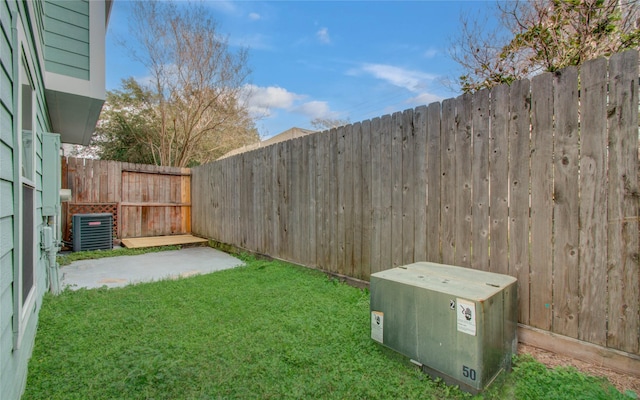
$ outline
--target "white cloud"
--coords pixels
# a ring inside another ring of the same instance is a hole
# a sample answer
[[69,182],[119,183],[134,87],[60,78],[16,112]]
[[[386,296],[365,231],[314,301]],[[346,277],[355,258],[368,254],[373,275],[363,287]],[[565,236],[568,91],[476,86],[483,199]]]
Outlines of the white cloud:
[[379,79],[384,80],[391,84],[408,90],[415,93],[418,93],[424,90],[430,82],[437,78],[433,75],[419,71],[408,70],[403,68],[390,65],[380,64],[364,64],[361,70]]
[[311,119],[322,118],[334,118],[338,115],[336,112],[332,112],[327,102],[323,101],[311,101],[300,105],[301,106],[296,107],[294,111],[304,115]]
[[441,101],[443,98],[428,91],[429,87],[438,77],[434,75],[420,71],[410,70],[395,66],[383,64],[375,64],[369,63],[356,68],[349,69],[345,74],[356,77],[360,77],[366,74],[372,76],[377,79],[384,81],[398,88],[404,89],[414,94],[402,102],[405,104],[416,105],[429,104],[436,101]]
[[324,27],[322,28],[316,32],[316,36],[320,42],[324,44],[328,44],[331,43],[331,39],[328,30],[328,28]]
[[287,110],[292,108],[296,100],[301,100],[304,96],[293,93],[283,88],[277,86],[261,87],[253,85],[246,85],[244,88],[244,94],[251,113],[257,116],[270,116],[273,109],[283,109]]
[[254,116],[263,118],[268,117],[273,117],[278,110],[290,113],[302,115],[310,119],[321,118],[336,118],[341,117],[339,113],[331,110],[327,101],[304,101],[308,96],[291,92],[286,89],[277,86],[261,87],[253,85],[246,85],[243,90],[244,97],[249,110]]
[[255,21],[260,20],[262,18],[260,14],[254,12],[250,12],[248,16],[250,20]]
[[294,101],[303,97],[303,96],[290,92],[283,88],[276,86],[263,87],[253,86],[252,84],[252,100],[257,104],[273,106],[279,108],[286,108],[291,107]]
[[407,100],[406,103],[411,104],[422,104],[427,105],[431,103],[436,102],[443,100],[443,98],[439,96],[429,93],[425,92],[418,94],[418,95]]
[[227,14],[238,14],[238,9],[236,5],[233,1],[221,0],[206,2],[204,4],[218,11],[223,12]]
[[423,53],[423,57],[425,58],[429,58],[430,59],[435,57],[439,52],[437,49],[433,48],[429,48]]
[[258,34],[249,35],[245,36],[229,37],[229,43],[231,46],[246,47],[253,50],[257,49],[262,50],[273,50],[270,37],[258,33]]

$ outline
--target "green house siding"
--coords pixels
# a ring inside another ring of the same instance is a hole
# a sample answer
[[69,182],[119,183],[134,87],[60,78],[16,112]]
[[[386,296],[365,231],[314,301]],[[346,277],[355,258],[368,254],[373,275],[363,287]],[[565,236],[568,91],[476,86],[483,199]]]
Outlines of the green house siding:
[[[11,127],[11,116],[9,115],[7,120],[6,112],[12,113],[13,105],[12,65],[10,62],[13,56],[11,45],[11,29],[9,12],[5,5],[1,9],[0,16],[2,23],[2,29],[0,29],[0,102],[3,107],[2,129],[0,132],[3,136],[7,134],[6,127],[8,122]],[[6,27],[5,23],[10,23]],[[9,128],[8,133],[12,131]]]
[[89,44],[90,40],[89,21],[89,1],[70,1],[48,0],[44,2],[44,18],[43,27],[44,53],[46,70],[52,72],[76,78],[90,80],[90,57]]
[[[10,400],[19,399],[26,383],[27,367],[35,339],[39,311],[43,296],[47,289],[47,254],[40,250],[39,233],[46,221],[42,215],[42,133],[49,130],[42,73],[38,60],[38,45],[32,41],[35,36],[28,34],[29,20],[27,9],[23,8],[25,3],[2,0],[0,4],[0,47],[1,51],[0,76],[2,87],[0,91],[0,316],[0,400]],[[18,194],[22,189],[17,156],[22,150],[19,140],[17,119],[19,115],[17,94],[20,58],[25,56],[35,92],[32,108],[34,114],[32,130],[36,133],[33,139],[35,173],[32,181],[34,185],[33,226],[35,256],[34,263],[34,283],[33,302],[25,302],[20,316],[16,300],[23,302],[16,294],[21,281],[15,273],[23,267],[19,249],[22,236],[20,221],[24,206],[18,200]],[[25,34],[21,43],[29,51],[20,56],[19,27],[24,27]]]
[[14,299],[12,289],[13,285],[14,269],[15,232],[14,227],[14,145],[14,101],[13,90],[14,68],[14,45],[15,39],[13,31],[15,11],[8,3],[3,2],[0,6],[0,46],[1,52],[0,75],[0,130],[0,262],[0,388],[0,400],[14,398],[18,389],[11,380],[16,379],[25,380],[14,373],[15,363],[12,355],[13,345],[13,310]]
[[[59,157],[57,145],[44,146],[43,137],[54,128],[69,138],[85,134],[89,140],[97,119],[92,108],[80,107],[68,99],[87,98],[93,103],[103,104],[101,98],[88,98],[84,93],[103,92],[104,88],[86,87],[79,89],[89,77],[89,50],[94,52],[94,62],[104,63],[104,45],[99,37],[105,33],[110,3],[103,2],[91,4],[85,0],[46,0],[31,2],[12,0],[0,0],[0,350],[0,400],[18,400],[26,386],[27,368],[35,340],[39,312],[45,292],[49,289],[48,264],[49,254],[41,248],[40,239],[43,228],[54,221],[59,206],[51,209],[50,202],[59,196],[59,185],[47,185],[43,192],[43,159],[51,160]],[[96,28],[93,32],[96,48],[89,48],[89,27],[90,15]],[[80,131],[72,124],[65,124],[70,118],[93,123],[84,123]],[[46,215],[43,211],[43,194],[48,199]],[[103,66],[92,75],[100,77],[104,73]],[[56,123],[55,117],[61,115],[62,119]],[[30,264],[32,249],[34,260]]]

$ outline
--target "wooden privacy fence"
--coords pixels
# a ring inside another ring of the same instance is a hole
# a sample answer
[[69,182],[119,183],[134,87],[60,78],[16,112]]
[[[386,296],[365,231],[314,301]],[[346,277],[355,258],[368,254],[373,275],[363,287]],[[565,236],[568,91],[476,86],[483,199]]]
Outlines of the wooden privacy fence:
[[512,275],[519,281],[519,317],[521,324],[634,354],[639,354],[639,310],[640,302],[638,208],[638,52],[632,51],[585,63],[579,70],[573,67],[487,90],[277,144],[195,168],[193,172],[193,233],[271,256],[366,280],[373,272],[421,260],[447,263]]
[[155,236],[190,233],[191,227],[190,168],[166,167],[119,162],[76,158],[63,158],[62,167],[62,187],[71,189],[72,198],[69,202],[63,203],[63,240],[70,241],[72,215],[77,213],[110,212],[114,214],[114,236],[121,238]]

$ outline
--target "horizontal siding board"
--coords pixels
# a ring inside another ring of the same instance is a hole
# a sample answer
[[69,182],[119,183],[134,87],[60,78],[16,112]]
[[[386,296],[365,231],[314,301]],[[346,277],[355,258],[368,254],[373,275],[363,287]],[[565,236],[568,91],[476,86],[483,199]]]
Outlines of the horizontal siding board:
[[90,66],[89,63],[89,57],[85,55],[77,54],[64,50],[49,47],[46,52],[47,56],[47,70],[51,72],[49,66],[53,64],[57,64],[71,68],[75,69],[88,70]]
[[[14,363],[10,361],[13,348],[12,316],[13,302],[10,286],[4,288],[0,293],[0,356],[1,354],[0,362],[2,377],[8,377],[15,376]],[[3,391],[7,389],[3,385]],[[2,382],[6,382],[4,378]]]
[[[89,13],[90,5],[89,7],[90,0],[86,0],[72,1],[65,0],[61,1],[56,1],[54,4],[60,7],[79,13],[88,15]],[[49,0],[47,3],[51,2]]]
[[13,376],[13,372],[7,368],[12,365],[11,358],[13,347],[13,297],[12,285],[13,281],[13,258],[11,253],[7,253],[4,257],[0,258],[0,365],[3,381],[3,389],[6,389],[7,379]]
[[13,181],[13,150],[4,142],[0,141],[0,178],[9,181]]
[[9,2],[4,1],[0,3],[0,26],[5,30],[9,30],[11,25],[11,16],[9,6],[10,8]]
[[73,10],[72,7],[64,7],[64,3],[75,3],[71,2],[53,3],[48,1],[44,3],[45,5],[44,10],[45,14],[48,18],[52,18],[62,22],[82,28],[89,29],[89,12],[88,7],[82,7],[85,9],[79,9]]
[[66,36],[61,35],[53,33],[48,33],[45,37],[45,45],[48,47],[47,51],[49,52],[53,49],[57,49],[63,51],[67,51],[71,53],[89,57],[90,49],[89,43]]
[[13,110],[13,94],[13,87],[10,72],[7,72],[4,68],[0,68],[0,102],[11,114]]
[[0,180],[0,218],[7,217],[13,215],[13,195],[12,197],[13,189],[13,183],[5,180]]
[[61,64],[53,62],[47,62],[46,70],[50,72],[82,79],[89,80],[90,76],[89,75],[89,69],[84,69],[76,68]]
[[0,218],[0,256],[7,254],[14,246],[13,218],[10,216]]
[[12,254],[9,252],[0,258],[0,265],[2,268],[0,275],[2,278],[2,287],[0,287],[0,315],[2,319],[0,322],[2,325],[2,329],[4,329],[7,323],[11,324],[11,317],[13,314],[13,296],[12,292],[13,274],[13,269]]
[[8,27],[3,26],[0,32],[0,64],[7,70],[11,70],[12,51],[10,34],[7,30]]
[[84,41],[89,42],[89,37],[90,37],[88,29],[79,27],[65,23],[65,22],[49,18],[45,18],[45,34],[52,33],[73,38]]
[[13,259],[12,254],[13,253],[9,252],[0,257],[0,292],[6,289],[4,288],[10,287],[13,281]]

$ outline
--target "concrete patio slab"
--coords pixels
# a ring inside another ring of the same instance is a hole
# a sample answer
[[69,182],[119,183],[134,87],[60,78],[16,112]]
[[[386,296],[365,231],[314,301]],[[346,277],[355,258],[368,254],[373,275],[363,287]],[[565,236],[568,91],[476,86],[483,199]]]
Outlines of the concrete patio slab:
[[81,288],[120,287],[130,284],[185,277],[228,269],[243,265],[242,261],[223,252],[207,247],[190,247],[179,250],[167,251],[130,256],[121,256],[91,260],[81,260],[60,268],[62,288],[68,287],[73,290]]

